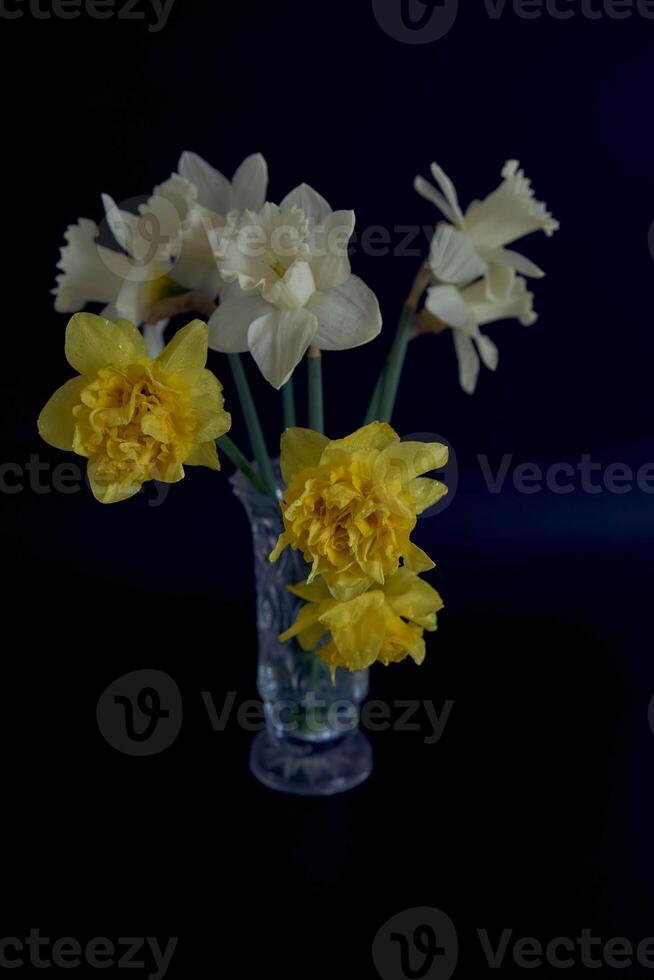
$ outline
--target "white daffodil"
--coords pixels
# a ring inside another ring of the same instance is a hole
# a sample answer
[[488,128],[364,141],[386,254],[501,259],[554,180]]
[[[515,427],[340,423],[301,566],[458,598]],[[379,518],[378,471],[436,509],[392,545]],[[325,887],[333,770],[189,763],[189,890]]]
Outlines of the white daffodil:
[[195,153],[186,150],[181,156],[178,165],[179,175],[194,188],[195,198],[181,225],[181,239],[175,255],[173,279],[191,290],[199,290],[214,300],[224,283],[217,268],[210,241],[213,232],[224,227],[229,214],[236,210],[259,210],[265,202],[268,184],[268,170],[265,158],[260,154],[254,154],[246,158],[237,169],[231,182]]
[[505,247],[509,244],[537,230],[542,230],[549,237],[560,227],[542,202],[536,201],[530,182],[519,168],[518,161],[512,160],[506,163],[502,171],[503,183],[484,200],[473,202],[464,214],[461,209],[454,185],[437,163],[432,164],[431,171],[439,189],[421,177],[416,177],[414,185],[419,194],[438,207],[450,224],[441,223],[436,230],[430,253],[430,266],[435,277],[443,282],[461,285],[487,274],[490,267],[495,265],[508,267],[524,275],[539,278],[545,274],[542,270],[523,255]]
[[[67,229],[58,267],[61,271],[55,289],[55,309],[60,312],[78,312],[89,303],[104,303],[102,315],[111,318],[123,318],[138,325],[145,324],[153,305],[166,297],[187,291],[185,286],[172,280],[168,274],[173,264],[173,252],[178,249],[184,223],[192,207],[197,193],[190,183],[175,174],[169,181],[157,187],[148,202],[140,206],[138,214],[120,209],[109,195],[102,195],[107,224],[122,252],[98,245],[99,228],[93,221],[83,218]],[[163,332],[168,320],[143,328],[150,355],[157,356],[163,346]]]
[[498,267],[493,272],[491,285],[482,279],[461,290],[451,285],[432,286],[427,293],[426,308],[432,315],[452,329],[459,367],[459,377],[462,388],[471,395],[475,390],[481,361],[491,370],[495,370],[498,362],[498,351],[494,343],[479,330],[481,325],[508,318],[517,318],[521,324],[527,326],[536,322],[537,316],[533,309],[533,294],[527,290],[526,281],[511,269]]
[[[247,158],[237,171],[232,184],[195,154],[184,152],[179,163],[180,172],[155,188],[147,202],[138,206],[138,213],[122,210],[109,195],[102,195],[107,224],[122,252],[97,244],[99,229],[93,221],[83,218],[67,229],[58,267],[60,271],[55,289],[55,308],[60,312],[79,312],[89,303],[104,303],[103,315],[112,318],[121,317],[141,326],[147,320],[154,305],[170,297],[197,290],[214,300],[223,283],[209,241],[210,230],[224,226],[228,211],[235,205],[261,207],[267,186],[267,169],[265,161],[259,154]],[[156,357],[163,347],[163,332],[169,320],[164,320],[143,328],[151,357]],[[188,176],[192,172],[198,179],[199,187]],[[218,187],[220,192],[211,196],[210,187]]]
[[232,284],[209,323],[210,346],[216,350],[231,353],[250,351],[265,377],[277,389],[284,385],[310,346],[327,350],[342,350],[357,347],[373,339],[381,330],[381,315],[375,294],[357,277],[352,275],[347,250],[355,220],[353,211],[333,211],[325,199],[304,183],[290,193],[279,206],[267,202],[258,213],[248,210],[232,217],[224,231],[214,237],[216,261],[225,282]]

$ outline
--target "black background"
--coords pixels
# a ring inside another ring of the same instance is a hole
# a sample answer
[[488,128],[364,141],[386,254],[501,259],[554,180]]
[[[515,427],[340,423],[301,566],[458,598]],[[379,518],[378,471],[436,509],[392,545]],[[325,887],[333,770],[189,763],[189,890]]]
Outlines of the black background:
[[[224,734],[212,733],[199,692],[253,698],[256,654],[250,544],[246,519],[223,477],[197,469],[156,508],[149,493],[116,507],[100,507],[86,491],[58,495],[26,478],[21,492],[2,495],[4,651],[0,743],[3,777],[2,934],[24,936],[32,927],[49,936],[180,936],[169,976],[313,975],[373,978],[370,948],[377,930],[394,913],[420,904],[446,910],[459,929],[461,974],[484,976],[475,929],[515,929],[515,936],[625,936],[635,942],[654,934],[654,737],[647,721],[654,685],[651,657],[652,494],[588,492],[520,494],[508,480],[500,494],[489,494],[477,457],[485,453],[495,471],[503,454],[546,468],[556,462],[652,463],[652,260],[647,238],[654,215],[654,142],[651,118],[654,22],[639,16],[590,19],[577,2],[575,18],[489,16],[481,2],[466,0],[450,33],[431,45],[404,45],[383,33],[368,2],[219,4],[177,0],[165,29],[153,34],[141,21],[36,19],[0,20],[6,147],[2,353],[2,425],[7,460],[24,468],[33,453],[52,467],[64,459],[37,439],[34,419],[52,391],[71,374],[63,355],[65,317],[55,314],[49,294],[65,226],[81,215],[101,219],[100,191],[120,201],[146,194],[174,170],[181,150],[194,149],[229,176],[247,153],[262,151],[270,164],[272,201],[306,180],[336,207],[356,209],[358,227],[431,224],[436,214],[411,188],[435,158],[455,180],[463,204],[495,188],[503,161],[516,156],[562,226],[555,238],[535,236],[518,246],[549,273],[535,288],[539,324],[527,330],[508,322],[488,329],[501,348],[498,373],[483,372],[473,399],[459,389],[450,337],[426,338],[411,348],[395,421],[398,431],[441,433],[456,449],[460,481],[454,501],[440,517],[420,524],[418,541],[438,561],[437,583],[447,607],[424,664],[373,670],[374,697],[455,701],[448,727],[438,745],[424,745],[424,732],[375,735],[375,774],[365,786],[344,797],[320,802],[279,797],[255,784],[246,769],[250,736],[232,724]],[[172,749],[150,760],[123,757],[102,740],[95,723],[96,699],[114,678],[141,667],[158,667],[175,677],[185,701],[185,727]],[[328,431],[340,436],[358,424],[418,259],[367,255],[358,250],[352,265],[379,295],[387,329],[376,342],[355,352],[325,357]],[[251,371],[271,447],[282,423],[278,397]],[[224,381],[237,441],[246,441],[226,366],[215,353],[209,364]]]

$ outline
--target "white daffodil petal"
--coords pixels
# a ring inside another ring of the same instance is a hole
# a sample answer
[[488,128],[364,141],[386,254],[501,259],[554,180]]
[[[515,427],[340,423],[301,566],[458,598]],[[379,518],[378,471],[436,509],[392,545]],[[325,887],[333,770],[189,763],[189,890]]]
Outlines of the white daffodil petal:
[[433,177],[443,193],[455,218],[454,224],[460,227],[464,224],[463,214],[460,207],[456,190],[451,180],[437,163],[433,162],[430,169]]
[[239,353],[248,350],[248,330],[253,322],[270,312],[270,306],[258,296],[241,295],[223,300],[211,317],[208,324],[209,334],[209,347],[214,350],[229,353]]
[[461,386],[466,393],[473,394],[476,387],[480,366],[479,357],[469,336],[461,331],[454,331],[453,335],[459,368],[459,378]]
[[485,335],[478,333],[475,337],[475,341],[482,361],[487,368],[493,371],[497,369],[499,353],[497,347],[491,339]]
[[[153,194],[145,208],[156,198],[160,198],[166,201],[174,207],[178,214],[180,221],[184,220],[197,202],[198,196],[197,187],[190,181],[179,174],[172,174],[167,181],[155,187]],[[140,208],[142,214],[144,208]]]
[[234,194],[229,180],[197,154],[186,150],[180,158],[178,169],[181,176],[196,186],[198,193],[198,203],[220,215],[226,216],[234,208]]
[[111,231],[119,245],[130,255],[134,255],[134,243],[138,236],[138,229],[139,215],[121,210],[111,196],[102,193],[101,197],[107,222]]
[[217,266],[210,240],[210,234],[221,226],[221,220],[219,216],[201,207],[195,207],[186,220],[179,245],[179,249],[168,273],[175,281],[189,290],[199,290],[214,299],[223,281]]
[[147,347],[148,357],[154,360],[160,355],[165,346],[164,333],[165,329],[169,322],[167,318],[153,325],[145,325],[143,328],[143,336]]
[[454,328],[461,328],[467,325],[470,319],[470,313],[462,293],[453,286],[438,286],[428,289],[425,305],[428,311],[444,323]]
[[124,280],[115,302],[115,307],[118,317],[129,321],[137,326],[141,325],[147,318],[151,304],[149,298],[151,283]]
[[145,204],[139,207],[139,219],[135,228],[135,235],[129,253],[138,260],[147,262],[156,260],[165,265],[172,254],[178,254],[181,247],[181,241],[184,224],[194,206],[197,193],[195,187],[178,175],[174,175],[166,182],[158,186]]
[[268,185],[268,169],[265,157],[258,153],[249,156],[243,161],[234,174],[232,184],[235,200],[235,207],[239,210],[251,209],[249,210],[259,211],[265,203]]
[[485,274],[488,268],[487,263],[480,257],[470,239],[451,225],[447,224],[440,224],[437,228],[431,245],[429,262],[432,273],[438,279],[446,283],[467,283]]
[[298,309],[305,306],[316,291],[316,285],[311,266],[307,261],[296,261],[286,272],[283,278],[278,280],[271,286],[264,289],[262,294],[265,299],[284,309]]
[[426,180],[421,176],[417,176],[414,181],[414,187],[417,193],[425,199],[436,206],[448,221],[453,225],[457,223],[457,218],[456,214],[451,208],[442,194]]
[[93,221],[81,217],[77,223],[69,226],[65,233],[65,244],[61,250],[58,266],[62,273],[56,277],[57,284],[53,291],[55,298],[55,309],[59,312],[79,312],[90,302],[113,304],[121,288],[122,280],[111,271],[111,262],[117,254],[97,244],[98,227]]
[[513,269],[506,265],[491,265],[484,280],[472,285],[465,293],[469,304],[480,301],[492,300],[496,302],[505,302],[509,300],[516,286],[516,275]]
[[279,311],[275,310],[259,318],[252,323],[248,332],[248,343],[250,350],[262,373],[274,388],[280,389],[288,380],[306,352],[316,333],[318,322],[315,316],[306,310]]
[[280,209],[300,208],[309,219],[312,226],[323,225],[333,211],[330,205],[320,194],[304,182],[289,193],[280,204]]
[[314,343],[318,348],[329,350],[343,350],[360,346],[375,338],[381,332],[382,318],[376,295],[356,276],[352,275],[341,285],[329,290],[316,292],[308,304],[308,309],[318,317],[319,325]]
[[512,269],[522,275],[534,278],[543,278],[546,273],[530,260],[518,252],[500,247],[493,248],[485,246],[479,246],[477,250],[479,255],[490,265],[504,266]]
[[310,246],[313,258],[312,266],[317,288],[322,290],[326,290],[344,283],[352,273],[348,252],[348,245],[354,229],[355,219],[354,211],[334,211],[323,224],[313,229],[310,238]]

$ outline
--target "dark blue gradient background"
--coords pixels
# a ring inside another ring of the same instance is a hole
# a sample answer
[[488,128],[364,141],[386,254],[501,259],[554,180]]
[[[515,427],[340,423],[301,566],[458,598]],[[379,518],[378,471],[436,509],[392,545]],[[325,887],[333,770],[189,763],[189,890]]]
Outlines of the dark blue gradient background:
[[[105,509],[84,493],[67,496],[26,491],[1,498],[7,631],[6,757],[12,826],[17,834],[61,798],[33,863],[7,869],[17,896],[9,922],[101,934],[110,929],[183,933],[204,972],[233,952],[244,968],[288,965],[328,976],[348,961],[361,977],[373,976],[369,945],[382,922],[401,908],[424,904],[447,909],[464,932],[485,924],[547,939],[589,928],[638,940],[654,931],[653,742],[646,715],[654,689],[651,630],[654,495],[595,493],[517,493],[509,478],[500,494],[489,494],[477,457],[485,453],[494,471],[506,453],[517,463],[626,463],[634,469],[654,461],[652,432],[653,262],[647,239],[654,216],[654,22],[642,19],[522,19],[510,9],[493,21],[480,2],[467,0],[448,36],[425,47],[399,44],[378,28],[369,2],[316,4],[284,0],[227,6],[178,0],[166,29],[152,35],[140,23],[3,21],[6,112],[14,119],[4,203],[17,208],[12,232],[5,226],[5,307],[1,422],[8,461],[63,461],[35,433],[35,418],[52,391],[71,374],[63,355],[64,317],[54,313],[49,294],[65,226],[80,216],[101,218],[100,191],[122,200],[147,193],[174,169],[181,149],[193,149],[229,175],[246,154],[261,150],[269,161],[273,201],[304,180],[339,208],[355,208],[358,227],[432,224],[437,214],[411,187],[436,159],[454,180],[463,204],[495,188],[504,160],[516,157],[562,227],[551,240],[537,234],[516,246],[548,272],[534,287],[539,323],[528,329],[507,321],[487,329],[501,350],[496,376],[483,369],[474,398],[460,391],[451,337],[421,339],[410,348],[394,423],[401,433],[435,431],[456,447],[459,492],[443,515],[420,523],[417,542],[435,557],[446,609],[425,666],[375,671],[372,689],[381,697],[455,699],[452,727],[436,748],[405,735],[377,737],[378,770],[370,784],[350,797],[320,805],[276,799],[250,782],[246,772],[247,737],[241,732],[219,742],[197,717],[182,743],[147,768],[113,755],[92,727],[96,696],[123,671],[151,666],[169,670],[184,689],[253,692],[255,654],[250,547],[247,524],[224,476],[196,469],[155,509],[151,494]],[[386,326],[379,340],[357,351],[324,356],[328,433],[341,436],[359,424],[418,260],[366,255],[358,248],[352,267],[379,295]],[[117,887],[123,914],[115,913],[106,862],[131,875],[139,853],[149,876],[143,915],[136,898]],[[95,918],[80,900],[62,908],[40,869],[48,859],[97,902]],[[251,371],[271,448],[282,424],[279,397]],[[247,442],[225,360],[212,353],[209,366],[224,380],[237,443]],[[219,894],[204,904],[195,889],[192,866],[221,879]],[[81,813],[97,843],[89,867],[72,828]],[[265,940],[246,959],[238,939],[248,933]],[[42,775],[38,794],[25,774],[32,766]],[[36,879],[43,885],[38,909],[30,898]]]

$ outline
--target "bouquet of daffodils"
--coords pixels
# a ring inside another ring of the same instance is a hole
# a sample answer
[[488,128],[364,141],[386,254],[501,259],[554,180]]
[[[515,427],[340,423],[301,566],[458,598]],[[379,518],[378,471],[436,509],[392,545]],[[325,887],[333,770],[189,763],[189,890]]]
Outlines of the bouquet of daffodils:
[[[39,432],[48,444],[87,458],[90,489],[101,503],[116,503],[137,494],[147,480],[177,483],[190,465],[220,470],[219,449],[260,492],[278,498],[284,528],[269,560],[274,563],[287,547],[301,553],[309,570],[306,580],[290,588],[304,603],[294,624],[280,639],[295,637],[331,669],[359,670],[412,657],[419,664],[425,656],[424,630],[434,630],[442,598],[422,577],[435,564],[411,539],[418,516],[448,492],[443,482],[426,476],[445,466],[448,449],[439,443],[403,441],[390,425],[408,343],[429,333],[453,335],[461,385],[468,394],[475,391],[480,364],[496,369],[498,348],[480,329],[492,321],[513,318],[526,325],[536,320],[525,278],[544,275],[531,261],[506,246],[537,229],[551,235],[558,227],[514,160],[506,163],[498,189],[462,212],[453,184],[435,163],[431,169],[437,187],[418,176],[415,190],[441,211],[428,255],[410,289],[385,365],[373,389],[363,426],[344,438],[330,439],[324,433],[321,351],[344,351],[368,343],[381,332],[382,319],[375,293],[351,271],[348,246],[356,222],[353,210],[333,211],[323,196],[304,183],[275,205],[267,201],[268,169],[261,154],[246,158],[230,181],[195,154],[185,152],[172,176],[133,212],[120,209],[109,196],[103,195],[106,223],[118,247],[100,245],[98,225],[84,217],[67,229],[55,291],[55,309],[72,314],[65,333],[66,358],[77,374],[54,393],[38,419]],[[267,381],[282,392],[285,431],[281,434],[281,488],[278,484],[241,355],[248,352]],[[233,444],[220,381],[206,367],[208,348],[227,355],[251,444],[251,455]],[[305,361],[308,374],[308,428],[297,427],[292,374]],[[163,333],[171,317],[186,313],[199,314],[163,345]],[[103,304],[99,315],[81,312],[89,303]]]

